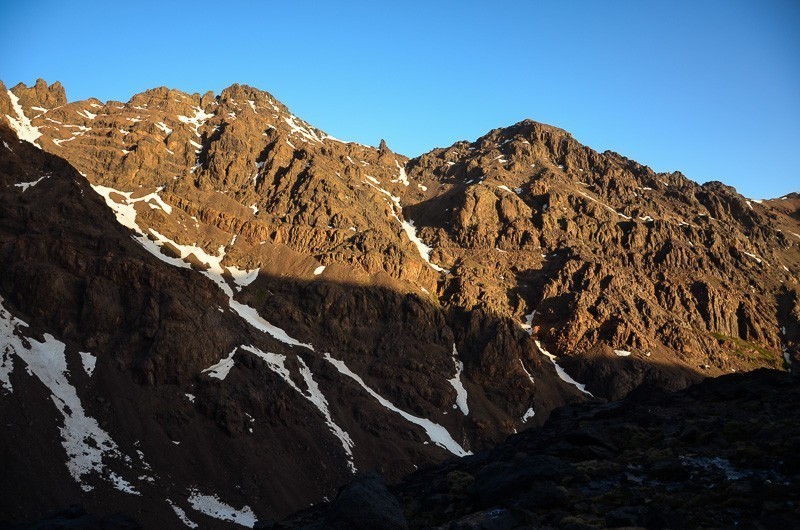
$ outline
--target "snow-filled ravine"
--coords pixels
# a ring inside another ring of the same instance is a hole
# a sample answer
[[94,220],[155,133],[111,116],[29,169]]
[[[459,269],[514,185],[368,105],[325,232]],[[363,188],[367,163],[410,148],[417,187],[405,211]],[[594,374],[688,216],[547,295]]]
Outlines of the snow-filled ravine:
[[594,397],[590,392],[586,390],[586,385],[577,382],[557,363],[556,356],[552,354],[544,348],[538,340],[535,340],[535,343],[540,352],[548,358],[555,367],[557,375],[565,382],[576,387],[579,390],[585,394]]
[[454,342],[452,352],[452,356],[456,371],[454,377],[448,381],[456,392],[456,402],[453,406],[454,409],[458,408],[465,416],[469,414],[468,400],[467,391],[463,384],[461,377],[464,366],[460,358]]
[[16,116],[6,115],[10,126],[15,132],[20,140],[27,141],[39,148],[37,139],[42,135],[38,128],[33,126],[29,118],[25,115],[22,107],[19,103],[19,99],[11,90],[7,90],[7,94],[11,102],[12,108]]
[[398,408],[386,399],[381,396],[366,384],[361,377],[350,370],[343,361],[335,359],[328,353],[325,353],[325,359],[329,362],[342,374],[350,378],[359,384],[363,389],[380,403],[383,407],[400,415],[408,421],[421,427],[425,430],[432,442],[446,449],[457,456],[464,456],[472,454],[471,451],[466,450],[452,438],[447,430],[442,426],[424,418],[417,417]]

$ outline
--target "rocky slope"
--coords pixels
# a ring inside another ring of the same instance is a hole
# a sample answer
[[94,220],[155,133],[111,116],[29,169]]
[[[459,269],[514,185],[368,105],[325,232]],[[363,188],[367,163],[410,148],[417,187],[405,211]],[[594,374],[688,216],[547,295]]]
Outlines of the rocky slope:
[[[720,183],[698,185],[677,174],[657,174],[614,153],[595,153],[558,129],[529,121],[410,160],[389,150],[338,141],[298,118],[268,93],[235,84],[220,94],[190,95],[160,87],[135,96],[129,102],[67,101],[63,87],[40,82],[0,90],[0,163],[3,342],[0,407],[9,419],[4,464],[20,481],[14,496],[3,495],[0,517],[28,517],[73,503],[145,510],[134,515],[150,524],[181,514],[207,527],[209,506],[230,505],[226,517],[241,523],[283,515],[330,495],[357,470],[377,470],[393,481],[420,466],[489,446],[524,427],[542,424],[556,406],[591,399],[617,399],[644,382],[675,389],[709,376],[761,367],[787,368],[797,357],[800,338],[800,219],[797,196],[764,202],[748,201]],[[100,451],[80,445],[68,426],[88,424]],[[41,480],[30,480],[26,465],[52,477],[53,490],[40,495]],[[53,362],[30,368],[45,352]],[[35,454],[48,454],[49,462],[34,463]]]
[[621,401],[603,405],[588,404],[558,409],[543,428],[522,431],[492,450],[417,472],[388,489],[378,476],[362,475],[340,490],[336,498],[290,517],[270,528],[424,528],[509,530],[515,528],[795,528],[800,514],[796,492],[800,481],[800,434],[797,420],[800,392],[797,377],[768,369],[750,373],[720,376],[676,393],[642,387]]

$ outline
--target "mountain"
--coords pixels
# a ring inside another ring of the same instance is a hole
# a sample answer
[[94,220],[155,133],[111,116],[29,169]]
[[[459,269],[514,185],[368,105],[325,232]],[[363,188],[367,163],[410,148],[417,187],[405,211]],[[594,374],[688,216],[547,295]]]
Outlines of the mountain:
[[68,101],[62,85],[39,82],[0,90],[0,238],[3,347],[0,368],[0,412],[5,416],[3,463],[10,491],[0,497],[0,519],[21,520],[79,502],[94,512],[124,511],[146,525],[230,526],[281,517],[332,496],[357,471],[378,471],[392,483],[418,468],[492,447],[520,429],[542,425],[559,405],[618,400],[642,384],[677,390],[708,377],[766,367],[785,369],[797,364],[800,353],[800,195],[758,203],[719,183],[695,184],[678,173],[660,174],[612,152],[596,153],[559,129],[528,120],[411,160],[390,150],[337,140],[297,117],[270,94],[240,84],[202,96],[159,87],[134,96],[129,102]]

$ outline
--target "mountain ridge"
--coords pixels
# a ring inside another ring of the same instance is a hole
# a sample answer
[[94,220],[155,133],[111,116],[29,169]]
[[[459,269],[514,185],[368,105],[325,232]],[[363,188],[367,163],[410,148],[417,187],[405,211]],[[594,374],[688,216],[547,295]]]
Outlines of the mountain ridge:
[[[583,147],[565,131],[529,120],[410,159],[384,149],[342,142],[304,122],[266,92],[236,84],[218,94],[188,95],[160,87],[135,96],[126,104],[93,100],[67,103],[62,86],[38,83],[0,91],[0,118],[44,150],[17,143],[11,129],[0,129],[4,208],[0,248],[5,269],[0,294],[11,317],[30,322],[40,342],[45,332],[64,343],[68,366],[90,351],[98,364],[88,379],[75,375],[77,396],[95,391],[115,405],[94,410],[123,451],[164,454],[151,479],[175,474],[170,503],[150,501],[159,518],[193,508],[191,491],[228,495],[246,468],[281,477],[285,491],[249,478],[234,500],[268,516],[282,515],[329,495],[357,469],[377,469],[393,482],[417,467],[496,444],[520,428],[542,424],[556,406],[591,399],[619,399],[644,382],[677,390],[703,377],[764,366],[781,368],[797,364],[800,323],[798,205],[795,196],[758,204],[712,182],[699,186],[678,173],[659,174],[619,155]],[[12,322],[3,359],[29,358],[21,325]],[[156,435],[138,450],[135,429],[127,426],[137,410]],[[11,366],[4,404],[32,384]],[[245,456],[220,475],[212,458],[234,447]],[[282,458],[264,463],[243,447],[274,446]],[[116,473],[144,491],[158,491],[111,462]],[[113,488],[101,494],[124,508],[126,496]],[[192,453],[205,454],[203,473],[192,472]],[[130,404],[120,404],[114,385],[134,396]],[[21,449],[31,442],[22,432],[12,438]],[[207,447],[195,442],[200,432],[210,440]]]

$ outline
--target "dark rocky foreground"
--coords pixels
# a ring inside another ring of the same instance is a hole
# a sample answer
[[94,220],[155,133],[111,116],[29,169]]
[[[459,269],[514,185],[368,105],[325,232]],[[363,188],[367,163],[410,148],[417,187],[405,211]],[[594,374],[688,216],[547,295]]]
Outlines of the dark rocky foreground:
[[[800,483],[800,424],[798,418],[800,391],[797,375],[763,369],[752,373],[721,376],[672,394],[653,387],[637,389],[624,400],[603,405],[587,404],[558,408],[544,426],[513,435],[496,448],[417,472],[389,487],[378,474],[362,474],[340,489],[334,501],[316,505],[278,522],[258,521],[254,528],[295,529],[383,529],[428,528],[504,530],[518,528],[555,528],[574,529],[635,527],[656,528],[798,528],[800,505],[797,494]],[[0,529],[133,529],[142,527],[124,514],[90,515],[77,505],[30,524],[0,524]]]
[[377,475],[362,475],[341,489],[334,502],[313,507],[276,524],[273,528],[429,528],[472,529],[553,528],[576,529],[609,527],[690,528],[797,528],[800,523],[800,424],[798,420],[800,389],[797,376],[765,369],[747,374],[736,374],[708,380],[677,393],[642,387],[622,401],[607,404],[567,406],[555,411],[545,426],[521,432],[494,449],[414,473],[397,485],[387,488]]

